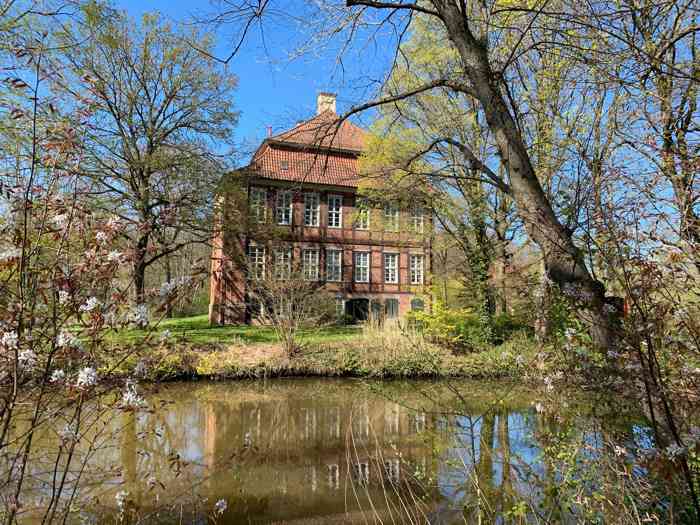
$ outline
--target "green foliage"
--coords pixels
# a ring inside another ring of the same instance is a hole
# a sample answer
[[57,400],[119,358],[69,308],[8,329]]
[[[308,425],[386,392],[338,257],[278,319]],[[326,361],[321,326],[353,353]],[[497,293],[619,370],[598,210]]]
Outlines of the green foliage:
[[450,309],[440,302],[436,302],[431,312],[411,312],[411,321],[422,330],[424,336],[436,344],[458,350],[473,350],[484,347],[491,340],[491,331],[488,322],[484,322],[483,316],[469,308],[458,308]]

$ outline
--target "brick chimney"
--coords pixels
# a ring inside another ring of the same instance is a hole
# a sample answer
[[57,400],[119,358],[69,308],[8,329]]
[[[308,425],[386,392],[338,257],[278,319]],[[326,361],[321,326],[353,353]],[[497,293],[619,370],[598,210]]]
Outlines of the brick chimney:
[[322,92],[317,95],[317,114],[320,114],[328,110],[332,111],[335,115],[336,111],[336,94],[332,93]]

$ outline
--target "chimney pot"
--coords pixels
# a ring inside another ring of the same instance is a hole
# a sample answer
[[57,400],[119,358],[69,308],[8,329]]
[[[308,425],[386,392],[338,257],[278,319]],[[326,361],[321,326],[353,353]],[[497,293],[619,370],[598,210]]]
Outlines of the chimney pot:
[[324,112],[329,110],[336,114],[336,94],[332,93],[322,92],[317,95],[317,114],[320,114]]

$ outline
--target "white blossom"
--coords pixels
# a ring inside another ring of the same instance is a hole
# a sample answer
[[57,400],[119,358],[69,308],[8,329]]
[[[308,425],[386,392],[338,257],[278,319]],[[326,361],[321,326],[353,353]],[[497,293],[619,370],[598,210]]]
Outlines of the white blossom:
[[70,293],[64,290],[60,290],[58,293],[58,298],[60,306],[61,305],[65,305],[69,302],[70,298]]
[[64,443],[73,441],[77,441],[78,437],[74,429],[67,424],[62,430],[58,431],[58,436]]
[[106,233],[102,231],[98,231],[95,236],[96,241],[100,244],[104,244],[108,239],[107,235]]
[[607,353],[607,356],[611,359],[618,359],[621,355],[621,354],[615,351],[611,350],[610,349]]
[[60,229],[63,229],[67,227],[69,222],[69,218],[68,214],[59,214],[55,216],[51,220],[55,226]]
[[16,349],[18,346],[19,339],[16,332],[5,332],[0,339],[0,345],[7,349]]
[[149,320],[149,316],[148,307],[144,304],[137,304],[133,309],[130,316],[130,320],[135,324],[140,327],[144,327],[148,325]]
[[135,409],[147,407],[147,403],[138,393],[136,389],[136,385],[132,382],[128,382],[124,391],[120,405],[123,408]]
[[65,379],[66,374],[65,373],[62,369],[56,369],[58,370],[54,370],[51,376],[50,381],[53,383],[63,382]]
[[120,510],[120,512],[124,510],[129,495],[128,491],[122,490],[115,495],[115,498],[117,506]]
[[100,304],[99,300],[95,297],[90,297],[84,304],[80,306],[79,310],[82,312],[90,312],[98,308],[99,308]]
[[16,247],[9,247],[11,248],[6,248],[0,252],[0,262],[8,262],[20,258],[22,254],[22,250]]
[[98,375],[94,368],[90,367],[86,367],[79,371],[76,383],[77,388],[87,388],[96,384],[98,380]]
[[74,334],[65,330],[60,332],[56,340],[56,346],[60,348],[66,348],[75,347],[79,346],[79,341]]
[[27,369],[31,369],[35,367],[38,359],[36,354],[30,349],[26,349],[18,354],[18,359],[19,363],[22,367]]
[[226,500],[224,499],[219,499],[215,504],[215,511],[217,515],[221,515],[226,511],[228,506]]
[[521,367],[525,365],[525,360],[524,356],[520,354],[516,357],[515,362],[516,366]]
[[106,257],[107,261],[111,263],[117,263],[121,261],[122,253],[119,251],[113,250],[108,253]]
[[616,456],[623,456],[627,454],[627,450],[625,448],[618,445],[615,445],[614,448],[614,452]]

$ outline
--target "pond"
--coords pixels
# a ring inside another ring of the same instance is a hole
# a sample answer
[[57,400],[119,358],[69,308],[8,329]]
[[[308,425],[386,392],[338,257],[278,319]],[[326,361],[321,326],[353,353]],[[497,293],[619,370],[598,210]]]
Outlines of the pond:
[[[146,396],[149,411],[125,412],[102,422],[81,439],[84,454],[90,454],[78,500],[85,502],[75,522],[119,522],[119,501],[125,522],[162,523],[380,523],[469,523],[510,512],[526,497],[534,509],[548,498],[543,488],[557,479],[542,465],[541,434],[576,429],[584,442],[599,446],[601,424],[608,425],[624,447],[649,446],[640,418],[616,414],[609,424],[593,412],[600,409],[600,402],[587,399],[567,399],[569,417],[543,415],[541,396],[533,390],[505,383],[453,382],[368,382],[356,380],[279,379],[261,382],[183,383],[152,387]],[[37,507],[47,497],[38,481],[33,490]]]

